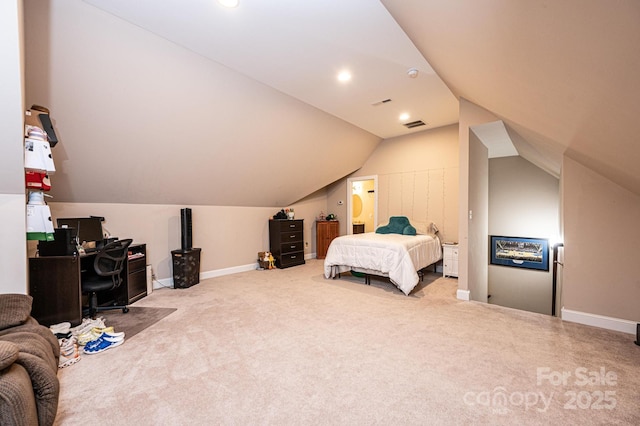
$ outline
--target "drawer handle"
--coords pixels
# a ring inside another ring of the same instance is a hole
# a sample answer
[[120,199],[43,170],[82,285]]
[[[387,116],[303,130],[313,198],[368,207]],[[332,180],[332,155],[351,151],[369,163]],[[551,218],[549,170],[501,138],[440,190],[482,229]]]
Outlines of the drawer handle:
[[291,235],[290,238],[295,238],[295,236],[293,235]]
[[297,247],[295,245],[291,245],[290,247],[291,249],[295,249]]
[[293,255],[292,254],[291,259],[295,259],[296,257],[297,256]]
[[291,227],[289,228],[295,228],[295,226],[297,225],[293,224],[288,225]]

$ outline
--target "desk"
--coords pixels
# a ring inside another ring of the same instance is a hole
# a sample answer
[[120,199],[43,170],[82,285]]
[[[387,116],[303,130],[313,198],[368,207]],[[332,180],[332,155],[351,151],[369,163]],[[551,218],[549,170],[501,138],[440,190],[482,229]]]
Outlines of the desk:
[[[49,256],[29,258],[29,293],[33,298],[31,315],[43,325],[47,326],[67,321],[74,326],[81,323],[83,317],[82,310],[83,302],[81,286],[82,271],[93,271],[93,261],[96,253],[90,253],[79,256]],[[98,300],[101,306],[112,304],[130,304],[146,295],[146,244],[132,244],[129,248],[130,258],[125,264],[122,284],[109,294],[101,294]]]

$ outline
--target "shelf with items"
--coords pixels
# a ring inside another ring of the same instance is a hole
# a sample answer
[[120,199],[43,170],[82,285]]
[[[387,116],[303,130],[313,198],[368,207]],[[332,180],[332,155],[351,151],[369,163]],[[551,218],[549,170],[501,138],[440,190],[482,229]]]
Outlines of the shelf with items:
[[26,209],[27,240],[44,241],[54,241],[54,229],[49,207],[45,201],[45,192],[51,190],[51,184],[49,176],[55,172],[55,168],[51,148],[56,145],[58,141],[50,119],[48,109],[35,105],[25,112],[24,150],[25,188],[28,192],[28,201]]

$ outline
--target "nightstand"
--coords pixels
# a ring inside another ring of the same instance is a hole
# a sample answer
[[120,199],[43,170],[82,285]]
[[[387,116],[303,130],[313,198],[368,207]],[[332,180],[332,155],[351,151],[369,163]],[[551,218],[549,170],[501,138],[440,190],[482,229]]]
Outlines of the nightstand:
[[443,249],[443,277],[458,277],[458,244],[450,243],[446,243],[442,245]]

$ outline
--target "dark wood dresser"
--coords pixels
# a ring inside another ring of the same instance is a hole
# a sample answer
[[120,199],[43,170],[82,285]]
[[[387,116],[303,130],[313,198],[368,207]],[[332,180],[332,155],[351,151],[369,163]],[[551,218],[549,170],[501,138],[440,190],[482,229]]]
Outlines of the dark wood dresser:
[[325,258],[330,244],[333,239],[339,236],[339,221],[333,220],[335,221],[316,221],[316,254],[318,259],[323,259]]
[[270,251],[275,259],[275,263],[278,268],[285,268],[293,266],[305,264],[304,254],[303,220],[275,220],[273,219],[269,221],[269,229]]

